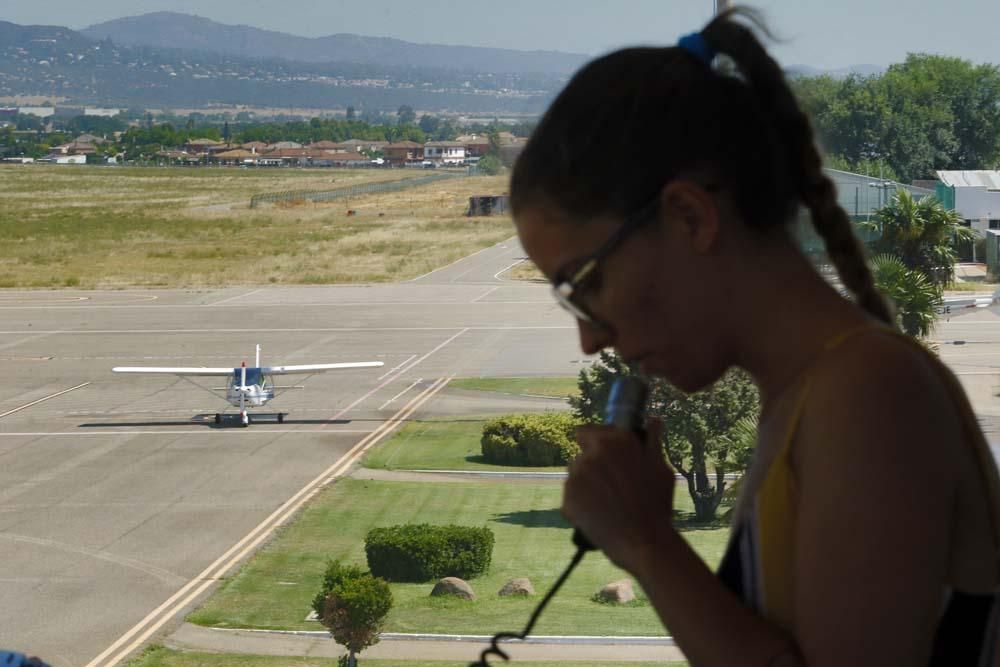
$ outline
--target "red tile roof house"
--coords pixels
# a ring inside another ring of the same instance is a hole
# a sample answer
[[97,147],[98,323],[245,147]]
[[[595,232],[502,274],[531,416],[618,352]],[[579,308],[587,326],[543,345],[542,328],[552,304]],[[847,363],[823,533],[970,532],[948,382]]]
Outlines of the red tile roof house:
[[424,159],[446,164],[461,164],[464,160],[466,156],[464,143],[453,141],[439,141],[437,142],[427,142],[424,146]]
[[209,161],[220,164],[230,164],[235,165],[250,164],[254,162],[255,154],[244,148],[215,152],[209,157]]
[[207,139],[191,139],[183,145],[184,150],[190,154],[208,154],[213,147],[223,147],[227,146],[224,142]]
[[384,159],[394,166],[401,166],[407,163],[420,162],[423,160],[424,150],[424,145],[413,141],[403,141],[391,143],[382,148]]
[[243,149],[251,151],[253,153],[259,153],[266,152],[270,147],[270,145],[264,142],[255,141],[242,144],[241,146]]
[[364,150],[371,152],[384,151],[385,146],[390,142],[373,140],[350,139],[340,143],[349,151],[360,152]]
[[50,151],[54,154],[67,155],[91,155],[97,153],[94,144],[74,141],[54,147]]
[[487,154],[490,148],[490,142],[488,137],[484,135],[470,134],[472,135],[463,135],[456,138],[456,141],[464,143],[466,151],[466,157],[481,157]]
[[308,145],[308,148],[312,149],[343,153],[354,152],[353,147],[345,143],[341,143],[324,140],[322,141],[314,142]]

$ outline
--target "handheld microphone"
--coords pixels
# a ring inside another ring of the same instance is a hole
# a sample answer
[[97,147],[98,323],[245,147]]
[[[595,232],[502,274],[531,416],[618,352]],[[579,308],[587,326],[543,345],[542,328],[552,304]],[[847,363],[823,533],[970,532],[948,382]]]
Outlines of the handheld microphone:
[[[603,423],[618,428],[633,431],[644,443],[645,435],[646,404],[648,397],[648,385],[640,378],[636,376],[625,376],[616,379],[613,383],[605,410],[605,418]],[[579,549],[587,551],[597,549],[579,529],[574,529],[572,540],[574,545]]]

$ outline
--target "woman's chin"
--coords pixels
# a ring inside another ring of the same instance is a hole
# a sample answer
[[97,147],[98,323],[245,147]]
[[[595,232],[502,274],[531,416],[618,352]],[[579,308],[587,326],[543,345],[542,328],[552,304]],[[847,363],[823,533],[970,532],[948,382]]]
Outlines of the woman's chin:
[[639,363],[639,369],[645,375],[663,379],[678,389],[686,393],[694,393],[707,388],[719,378],[707,378],[698,373],[686,372],[672,364],[667,364],[660,360],[653,358],[646,358]]

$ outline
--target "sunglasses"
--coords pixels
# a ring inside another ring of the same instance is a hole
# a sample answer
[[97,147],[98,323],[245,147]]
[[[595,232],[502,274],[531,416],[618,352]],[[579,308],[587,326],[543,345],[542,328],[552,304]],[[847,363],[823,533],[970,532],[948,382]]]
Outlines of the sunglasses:
[[579,320],[601,329],[610,328],[593,314],[586,305],[583,298],[589,285],[593,285],[599,275],[600,263],[615,251],[629,235],[654,217],[659,205],[659,197],[656,197],[624,222],[598,249],[582,260],[579,268],[571,271],[563,269],[557,272],[553,282],[552,293],[558,304]]

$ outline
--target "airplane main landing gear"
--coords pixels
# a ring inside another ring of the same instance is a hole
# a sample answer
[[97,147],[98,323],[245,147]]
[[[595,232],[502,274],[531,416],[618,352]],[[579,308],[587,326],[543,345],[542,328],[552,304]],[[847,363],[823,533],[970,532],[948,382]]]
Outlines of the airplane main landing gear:
[[284,413],[279,412],[278,414],[277,412],[277,421],[280,425],[284,423]]
[[216,413],[214,416],[214,423],[217,424],[221,424],[222,419],[222,415],[220,413]]

